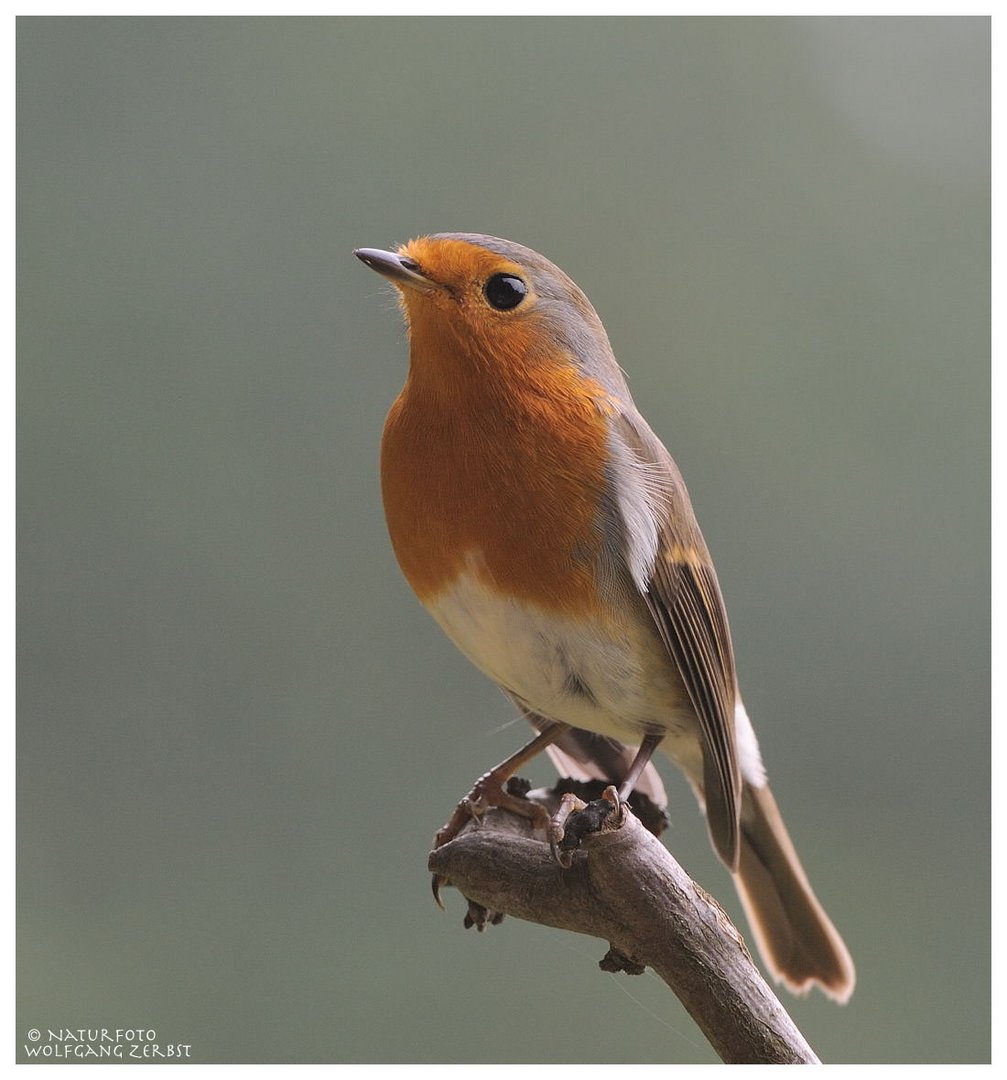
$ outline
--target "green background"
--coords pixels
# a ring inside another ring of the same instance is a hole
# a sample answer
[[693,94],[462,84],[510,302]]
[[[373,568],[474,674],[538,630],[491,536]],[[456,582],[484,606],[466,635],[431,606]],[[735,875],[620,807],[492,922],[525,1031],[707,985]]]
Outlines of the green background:
[[[202,1061],[680,1062],[714,1060],[698,1030],[657,978],[601,975],[602,943],[511,921],[482,935],[462,930],[463,902],[450,891],[446,916],[431,904],[425,863],[430,837],[474,777],[525,739],[504,698],[457,654],[410,594],[386,541],[377,478],[380,425],[405,373],[406,345],[390,288],[349,254],[440,229],[491,232],[537,248],[573,275],[598,307],[641,408],[679,461],[719,569],[734,631],[741,681],[778,797],[814,885],[854,952],[860,982],[849,1006],[785,997],[798,1024],[826,1061],[980,1061],[989,1059],[989,20],[622,19],[23,19],[18,22],[19,286],[19,1057],[30,1027],[147,1026]],[[712,854],[691,794],[667,768],[674,824],[666,840],[689,871],[740,918],[731,882]]]

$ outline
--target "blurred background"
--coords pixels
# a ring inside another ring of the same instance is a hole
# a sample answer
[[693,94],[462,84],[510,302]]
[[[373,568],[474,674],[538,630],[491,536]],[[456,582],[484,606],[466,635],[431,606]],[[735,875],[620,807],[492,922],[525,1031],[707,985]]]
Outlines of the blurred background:
[[[989,21],[985,19],[23,19],[18,20],[19,646],[19,1056],[29,1027],[147,1027],[206,1062],[712,1062],[700,1032],[657,978],[601,975],[602,943],[509,920],[481,936],[462,928],[464,902],[449,890],[446,915],[433,907],[425,866],[430,837],[475,777],[526,739],[507,702],[443,637],[402,580],[387,540],[377,485],[380,427],[406,372],[407,350],[391,289],[350,254],[439,230],[487,231],[535,247],[570,273],[597,305],[640,406],[683,468],[727,597],[743,688],[778,798],[815,887],[855,954],[859,987],[845,1009],[817,997],[784,1002],[826,1062],[969,1062],[989,1060]],[[674,823],[664,837],[682,864],[741,921],[730,878],[713,856],[692,796],[667,767]],[[544,760],[528,776],[551,781]]]

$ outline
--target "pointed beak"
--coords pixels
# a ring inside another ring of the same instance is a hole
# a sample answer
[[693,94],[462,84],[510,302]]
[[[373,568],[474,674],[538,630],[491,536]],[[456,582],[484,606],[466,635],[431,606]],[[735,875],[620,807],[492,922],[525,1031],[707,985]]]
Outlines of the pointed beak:
[[354,255],[366,265],[399,286],[427,293],[443,291],[443,287],[427,278],[420,271],[419,265],[410,259],[382,249],[361,248],[354,250]]

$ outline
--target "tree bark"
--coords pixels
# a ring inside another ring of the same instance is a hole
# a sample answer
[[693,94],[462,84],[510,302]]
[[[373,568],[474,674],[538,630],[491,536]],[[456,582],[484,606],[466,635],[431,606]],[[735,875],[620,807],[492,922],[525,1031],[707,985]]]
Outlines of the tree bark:
[[[649,965],[676,994],[723,1061],[730,1063],[818,1063],[818,1058],[756,968],[737,929],[717,903],[689,877],[664,846],[630,811],[601,806],[601,799],[586,811],[602,829],[584,836],[568,870],[559,865],[544,841],[534,838],[530,822],[502,809],[490,809],[480,822],[471,822],[454,840],[429,854],[429,869],[457,888],[471,903],[466,925],[482,926],[504,914],[540,924],[601,938],[611,946],[601,964],[603,970],[640,973]],[[534,792],[531,797],[549,804],[549,793]]]

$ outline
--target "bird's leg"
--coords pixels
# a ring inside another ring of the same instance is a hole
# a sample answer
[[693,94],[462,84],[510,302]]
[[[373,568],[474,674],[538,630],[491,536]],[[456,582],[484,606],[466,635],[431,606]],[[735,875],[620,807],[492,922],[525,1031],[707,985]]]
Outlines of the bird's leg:
[[[439,848],[455,838],[467,821],[472,818],[478,819],[491,807],[504,808],[529,819],[538,827],[547,829],[549,821],[548,811],[542,805],[506,792],[504,785],[521,767],[569,730],[570,725],[553,722],[522,748],[479,778],[469,793],[459,802],[450,818],[434,837],[434,849]],[[445,880],[435,873],[432,883],[434,897],[441,907],[440,888]]]
[[[663,737],[663,733],[645,736],[618,790],[613,785],[606,788],[600,800],[590,804],[585,803],[574,794],[568,793],[563,796],[559,807],[548,823],[547,834],[553,856],[564,868],[569,868],[572,863],[572,851],[578,846],[580,836],[597,830],[612,808],[619,810],[633,792],[636,783]],[[589,805],[593,811],[583,820],[578,822],[579,827],[564,846],[567,821],[573,815],[589,809]]]
[[552,723],[518,751],[494,767],[478,779],[471,790],[458,804],[450,819],[437,833],[434,839],[434,847],[439,848],[453,839],[470,817],[480,817],[489,807],[502,807],[534,821],[540,819],[539,811],[546,812],[536,804],[511,794],[505,790],[504,785],[520,768],[561,736],[570,726],[562,723]]
[[649,762],[653,754],[664,737],[664,733],[658,734],[651,733],[645,736],[630,767],[619,788],[619,796],[624,802],[634,790],[636,782]]

